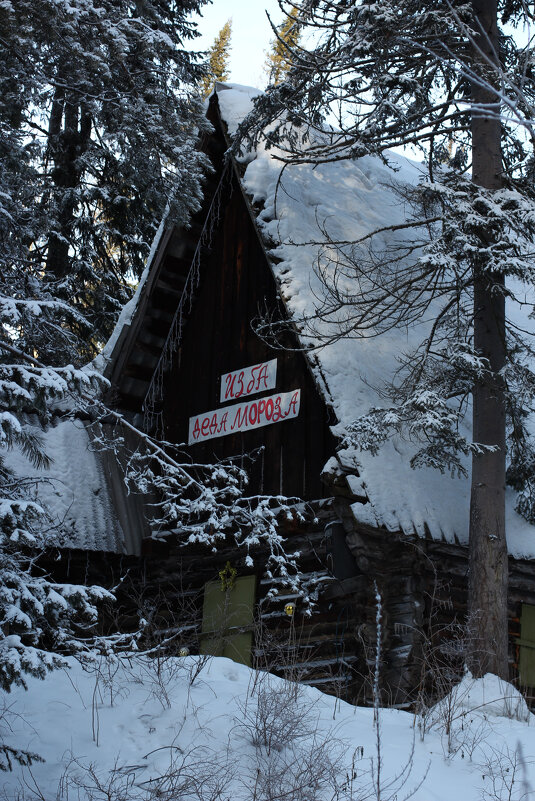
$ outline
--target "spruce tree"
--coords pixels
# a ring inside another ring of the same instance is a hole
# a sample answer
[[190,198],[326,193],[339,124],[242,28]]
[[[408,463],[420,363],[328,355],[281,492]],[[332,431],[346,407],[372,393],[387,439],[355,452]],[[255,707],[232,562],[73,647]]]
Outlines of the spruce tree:
[[19,447],[38,468],[49,459],[34,428],[25,426],[28,418],[45,426],[68,410],[89,406],[105,382],[94,371],[78,368],[87,356],[92,356],[111,331],[122,303],[131,295],[130,283],[139,275],[155,231],[165,211],[171,220],[185,221],[200,202],[204,162],[196,147],[197,136],[206,124],[196,86],[202,74],[196,55],[182,47],[196,32],[189,15],[200,8],[204,0],[107,0],[59,2],[52,0],[19,0],[0,4],[0,392],[0,686],[7,691],[13,683],[24,684],[25,673],[39,675],[63,662],[59,654],[84,647],[77,635],[86,637],[96,618],[96,601],[109,595],[101,589],[58,584],[37,569],[36,552],[59,541],[51,514],[35,498],[36,477],[14,475],[7,465],[6,450]]
[[279,27],[275,29],[276,38],[271,42],[271,50],[268,54],[266,60],[266,68],[268,75],[268,81],[270,85],[277,86],[285,79],[290,69],[292,62],[293,52],[300,39],[300,28],[298,20],[298,13],[297,8],[292,8],[286,16],[285,20]]
[[209,52],[208,67],[208,71],[204,77],[202,83],[203,93],[205,97],[211,92],[215,81],[226,82],[229,77],[228,64],[230,56],[232,29],[232,21],[230,18],[219,31]]
[[[339,293],[336,286],[325,286],[325,302],[317,307],[323,324],[332,319],[331,336],[380,336],[381,330],[433,320],[430,330],[418,351],[407,357],[390,389],[393,405],[356,419],[349,433],[356,447],[366,441],[374,450],[395,431],[421,441],[412,465],[463,473],[459,452],[472,456],[472,483],[469,550],[469,622],[473,628],[470,667],[477,676],[489,670],[507,678],[507,559],[504,510],[506,477],[519,494],[518,510],[534,522],[534,448],[526,423],[535,400],[534,350],[528,334],[505,320],[505,301],[523,303],[523,287],[532,284],[531,243],[535,237],[532,174],[533,155],[527,137],[501,119],[501,102],[509,103],[518,121],[533,108],[533,85],[526,79],[533,50],[516,46],[514,40],[498,30],[498,21],[520,24],[530,13],[526,5],[512,1],[439,2],[430,4],[417,0],[348,3],[343,0],[287,2],[288,11],[296,9],[308,33],[309,49],[300,48],[290,70],[291,80],[257,98],[255,110],[240,132],[254,140],[270,124],[269,144],[277,144],[287,164],[326,162],[376,154],[388,162],[388,147],[408,145],[420,148],[428,166],[428,179],[403,198],[414,206],[412,230],[418,225],[419,250],[411,259],[406,250],[378,255],[373,234],[368,238],[369,252],[363,243],[340,250],[338,270],[354,276],[355,292]],[[459,422],[466,412],[467,397],[472,399],[473,435],[469,440],[460,435]],[[506,476],[506,443],[511,462]]]
[[[54,295],[75,307],[91,327],[91,337],[82,325],[71,325],[82,358],[92,355],[109,335],[122,305],[131,293],[130,285],[140,275],[152,238],[167,206],[170,219],[184,221],[200,202],[203,161],[196,148],[197,133],[206,126],[196,86],[202,75],[197,56],[183,45],[197,33],[190,15],[202,7],[204,0],[142,2],[134,0],[58,3],[51,0],[21,0],[0,7],[0,81],[0,110],[6,146],[23,148],[20,169],[11,161],[12,174],[26,170],[25,186],[28,196],[20,226],[14,226],[10,248],[18,248],[18,269],[42,270]],[[8,268],[10,255],[4,251],[1,257]],[[57,359],[72,359],[65,350]]]

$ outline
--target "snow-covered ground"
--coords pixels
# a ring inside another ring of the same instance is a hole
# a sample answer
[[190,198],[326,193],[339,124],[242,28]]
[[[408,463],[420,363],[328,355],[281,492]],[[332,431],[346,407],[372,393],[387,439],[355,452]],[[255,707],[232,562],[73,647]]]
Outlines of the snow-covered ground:
[[45,761],[0,774],[0,798],[11,801],[135,801],[153,799],[172,801],[315,801],[361,801],[365,799],[433,801],[484,801],[488,799],[526,800],[535,796],[535,719],[514,689],[490,675],[477,682],[468,677],[422,719],[398,710],[379,709],[379,733],[374,723],[374,709],[355,708],[312,689],[256,672],[224,658],[183,657],[160,661],[135,658],[112,662],[104,660],[85,670],[73,660],[69,669],[50,674],[44,681],[29,679],[27,691],[15,689],[4,700],[2,741],[8,745],[38,753]]

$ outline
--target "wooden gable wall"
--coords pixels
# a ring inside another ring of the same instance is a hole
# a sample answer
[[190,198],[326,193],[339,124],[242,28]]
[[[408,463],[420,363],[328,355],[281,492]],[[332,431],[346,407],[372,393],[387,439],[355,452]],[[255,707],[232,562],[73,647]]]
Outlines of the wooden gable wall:
[[187,442],[189,417],[213,410],[229,403],[220,403],[220,381],[223,374],[275,358],[277,362],[276,388],[253,398],[301,389],[301,405],[298,417],[256,429],[212,439],[190,446],[194,461],[211,462],[217,459],[256,453],[254,461],[244,456],[243,464],[249,472],[252,491],[316,499],[326,494],[320,478],[322,467],[335,448],[335,441],[329,429],[329,412],[319,393],[305,357],[298,349],[297,337],[288,332],[287,345],[295,350],[274,350],[255,333],[254,322],[262,310],[281,312],[276,283],[234,169],[223,192],[224,203],[210,252],[205,254],[201,262],[200,281],[193,306],[186,323],[180,349],[164,382],[163,403],[164,437],[173,442]]

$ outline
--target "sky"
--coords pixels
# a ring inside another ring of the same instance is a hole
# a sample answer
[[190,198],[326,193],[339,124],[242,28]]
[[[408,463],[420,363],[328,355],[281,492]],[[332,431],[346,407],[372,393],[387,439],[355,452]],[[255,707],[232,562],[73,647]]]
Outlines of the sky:
[[270,42],[273,36],[266,13],[269,12],[275,24],[281,24],[283,17],[276,0],[213,0],[213,4],[203,7],[202,18],[198,20],[198,28],[201,34],[194,44],[195,48],[200,50],[210,48],[218,32],[228,19],[232,18],[232,46],[230,62],[230,82],[265,88],[266,76],[263,69],[266,53],[270,47]]

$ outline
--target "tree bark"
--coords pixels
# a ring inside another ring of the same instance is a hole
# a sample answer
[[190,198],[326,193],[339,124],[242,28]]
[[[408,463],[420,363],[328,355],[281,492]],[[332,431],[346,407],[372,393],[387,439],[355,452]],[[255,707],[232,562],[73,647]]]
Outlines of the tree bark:
[[[506,456],[504,383],[501,372],[505,362],[505,300],[503,275],[486,271],[484,263],[475,263],[474,268],[474,347],[487,360],[489,369],[486,377],[475,384],[473,391],[473,442],[497,448],[493,453],[473,454],[472,467],[469,548],[469,620],[471,635],[469,666],[475,676],[483,676],[487,671],[508,679],[508,635],[507,610],[508,564],[505,525],[505,480]],[[494,190],[501,187],[501,148],[497,98],[492,90],[472,82],[472,98],[477,107],[472,109],[472,181],[482,188]],[[495,79],[481,54],[498,63],[497,0],[474,0],[473,5],[476,22],[480,27],[474,45],[473,70],[492,83]],[[492,246],[492,239],[483,231],[484,246]]]
[[58,279],[64,278],[69,273],[69,249],[74,227],[76,206],[75,191],[79,185],[82,172],[78,160],[87,150],[91,131],[91,118],[84,105],[66,96],[63,90],[58,89],[53,100],[49,122],[48,149],[53,162],[52,178],[54,186],[52,199],[56,207],[56,231],[50,234],[48,245],[46,268],[48,272]]

